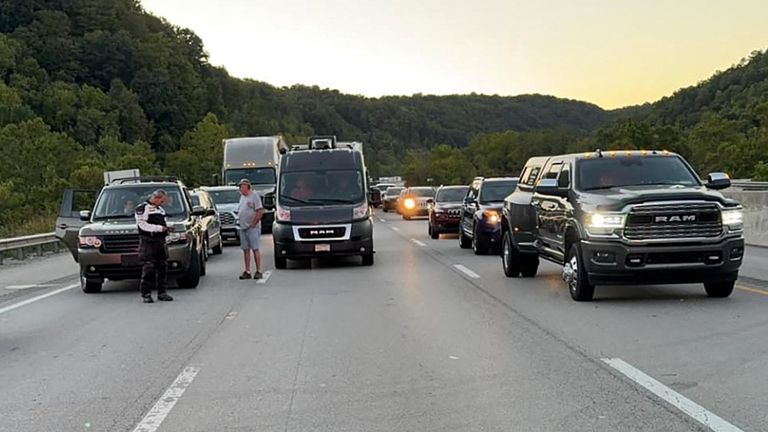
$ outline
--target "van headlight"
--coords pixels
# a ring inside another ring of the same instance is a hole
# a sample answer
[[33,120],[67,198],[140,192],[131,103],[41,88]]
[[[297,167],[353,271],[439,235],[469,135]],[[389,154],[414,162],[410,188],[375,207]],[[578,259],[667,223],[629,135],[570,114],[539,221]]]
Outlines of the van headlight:
[[743,210],[739,208],[737,209],[726,209],[721,212],[721,216],[722,224],[727,227],[731,230],[737,231],[743,229]]
[[353,219],[363,219],[368,217],[369,215],[369,205],[366,203],[364,203],[359,206],[353,209]]
[[626,214],[618,213],[601,213],[597,212],[595,213],[591,213],[587,216],[586,227],[590,234],[605,235],[614,233],[615,229],[620,229],[625,226]]

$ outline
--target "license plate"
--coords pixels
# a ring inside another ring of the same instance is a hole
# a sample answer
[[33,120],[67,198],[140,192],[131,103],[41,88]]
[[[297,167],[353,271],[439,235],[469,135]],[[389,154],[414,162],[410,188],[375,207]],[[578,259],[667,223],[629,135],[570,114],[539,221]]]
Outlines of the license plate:
[[142,264],[140,259],[138,255],[122,255],[121,258],[121,265],[124,266],[138,266]]
[[330,252],[331,249],[330,244],[316,244],[315,247],[315,252]]

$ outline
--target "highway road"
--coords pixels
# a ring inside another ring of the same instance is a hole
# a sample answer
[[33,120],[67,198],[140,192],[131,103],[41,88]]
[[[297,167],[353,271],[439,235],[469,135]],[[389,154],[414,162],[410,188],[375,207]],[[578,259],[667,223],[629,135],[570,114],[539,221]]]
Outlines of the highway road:
[[198,289],[173,289],[174,303],[141,304],[135,282],[107,283],[103,294],[86,295],[75,285],[77,266],[68,254],[0,268],[0,431],[614,431],[768,431],[768,375],[764,370],[767,362],[768,250],[749,248],[740,287],[727,299],[707,299],[702,286],[599,287],[593,303],[573,303],[554,265],[543,263],[536,279],[508,279],[502,274],[500,259],[460,249],[455,235],[431,241],[424,220],[404,221],[392,214],[376,215],[376,265],[362,268],[357,259],[292,263],[288,270],[272,271],[270,238],[265,236],[266,281],[238,281],[242,259],[237,247],[226,248],[224,255],[210,257],[207,274]]

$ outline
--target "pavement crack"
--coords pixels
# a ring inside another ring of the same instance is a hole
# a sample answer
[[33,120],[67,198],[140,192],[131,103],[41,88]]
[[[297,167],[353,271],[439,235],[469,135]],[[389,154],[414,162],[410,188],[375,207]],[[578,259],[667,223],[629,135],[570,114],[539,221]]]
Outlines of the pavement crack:
[[298,378],[302,363],[306,342],[310,319],[314,301],[315,293],[314,285],[312,285],[312,290],[305,321],[303,331],[299,354],[293,380],[291,397],[286,418],[284,430],[286,432],[288,431],[295,399],[298,387]]

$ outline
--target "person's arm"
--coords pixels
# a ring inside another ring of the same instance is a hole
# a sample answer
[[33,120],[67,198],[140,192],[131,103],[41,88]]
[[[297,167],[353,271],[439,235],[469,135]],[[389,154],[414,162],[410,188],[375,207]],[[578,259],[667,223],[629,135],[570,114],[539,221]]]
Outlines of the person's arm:
[[264,213],[264,209],[262,204],[261,197],[256,193],[253,202],[254,200],[254,207],[256,210],[256,214],[250,228],[255,228],[258,223],[260,223]]

